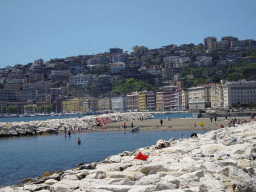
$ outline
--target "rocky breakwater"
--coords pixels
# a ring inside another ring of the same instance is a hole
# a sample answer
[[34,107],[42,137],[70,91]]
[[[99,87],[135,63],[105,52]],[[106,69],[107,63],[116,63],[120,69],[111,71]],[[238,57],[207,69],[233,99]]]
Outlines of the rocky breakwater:
[[132,112],[130,113],[114,113],[99,115],[87,116],[79,118],[54,119],[50,119],[45,121],[41,121],[17,122],[0,122],[0,137],[15,136],[29,135],[49,133],[56,133],[56,131],[64,131],[65,127],[67,129],[71,126],[75,129],[80,130],[93,129],[96,125],[97,123],[96,118],[105,118],[107,117],[113,122],[125,120],[129,120],[142,119],[140,118],[146,119],[153,118],[153,116],[149,113],[136,112]]
[[[30,181],[20,186],[10,186],[0,189],[0,192],[14,192],[23,191],[30,192],[34,191],[47,192],[141,192],[157,191],[174,192],[218,192],[222,191],[235,192],[247,191],[249,192],[256,191],[256,177],[255,173],[256,169],[256,122],[251,122],[246,124],[233,127],[216,130],[187,139],[170,139],[169,141],[159,140],[155,145],[138,149],[133,152],[126,151],[117,155],[111,156],[101,162],[81,165],[71,170],[56,172],[48,176],[44,176],[36,181]],[[140,152],[148,157],[145,161],[133,158]]]

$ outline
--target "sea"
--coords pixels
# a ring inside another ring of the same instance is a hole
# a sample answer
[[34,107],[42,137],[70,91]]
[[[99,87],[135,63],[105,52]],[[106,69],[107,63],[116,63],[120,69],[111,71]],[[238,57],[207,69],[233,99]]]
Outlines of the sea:
[[[168,140],[172,138],[179,139],[183,134],[185,138],[189,138],[191,134],[191,131],[166,131],[144,132],[137,132],[133,133],[126,131],[128,132],[91,132],[73,133],[70,137],[63,134],[53,135],[43,135],[18,137],[0,138],[0,186],[15,185],[21,183],[22,179],[32,178],[36,178],[44,174],[45,171],[53,172],[55,171],[72,169],[81,163],[88,164],[92,162],[99,162],[112,155],[116,155],[124,151],[133,151],[137,149],[153,145],[160,139]],[[28,117],[6,118],[1,118],[0,121],[9,120],[4,122],[21,121],[44,120],[52,118],[68,118],[63,116],[50,116],[46,117]],[[156,119],[179,118],[192,118],[192,113],[178,113],[176,114],[160,114],[154,115]],[[81,144],[76,143],[79,137],[81,141]],[[205,133],[202,131],[194,131],[197,133]]]

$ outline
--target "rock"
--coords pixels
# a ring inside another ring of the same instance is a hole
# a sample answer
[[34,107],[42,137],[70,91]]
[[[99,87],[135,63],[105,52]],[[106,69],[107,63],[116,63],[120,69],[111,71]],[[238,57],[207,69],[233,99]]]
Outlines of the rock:
[[85,164],[80,166],[79,169],[79,170],[88,169],[95,169],[97,165],[97,163],[92,163],[90,164]]
[[166,171],[168,170],[164,168],[163,165],[156,164],[154,165],[145,165],[142,169],[141,167],[140,172],[146,175],[150,174],[154,174],[160,171]]
[[242,159],[238,160],[237,166],[246,167],[251,167],[251,165],[250,160],[246,159]]
[[52,185],[58,182],[57,180],[53,179],[49,179],[45,181],[44,184],[48,185]]

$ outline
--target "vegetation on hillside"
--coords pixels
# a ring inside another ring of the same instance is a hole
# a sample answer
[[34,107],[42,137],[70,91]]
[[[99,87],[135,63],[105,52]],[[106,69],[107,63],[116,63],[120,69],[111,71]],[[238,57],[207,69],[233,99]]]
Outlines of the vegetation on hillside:
[[120,77],[116,80],[115,80],[112,86],[112,93],[125,93],[137,91],[141,91],[145,90],[149,91],[153,89],[154,89],[155,86],[143,80],[131,78],[126,78]]

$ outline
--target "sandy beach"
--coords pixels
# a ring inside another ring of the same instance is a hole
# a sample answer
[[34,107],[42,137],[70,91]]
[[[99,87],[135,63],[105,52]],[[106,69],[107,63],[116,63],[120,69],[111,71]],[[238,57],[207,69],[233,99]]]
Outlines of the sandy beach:
[[[92,131],[107,131],[111,132],[116,131],[124,131],[124,129],[118,127],[125,124],[126,122],[127,128],[131,128],[131,123],[132,121],[134,127],[138,126],[140,127],[140,131],[201,131],[208,130],[206,131],[219,129],[222,124],[225,128],[227,126],[232,118],[232,117],[227,119],[226,121],[224,117],[218,117],[216,121],[213,118],[212,121],[208,118],[185,118],[171,119],[168,121],[167,119],[163,119],[163,123],[161,127],[160,120],[161,119],[149,119],[141,121],[142,120],[124,121],[123,121],[111,123],[101,127],[94,127]],[[237,119],[251,120],[250,119],[249,117],[241,117]],[[200,127],[200,122],[204,122],[204,127]],[[158,129],[152,126],[156,127],[158,124]],[[194,127],[194,124],[196,124],[196,127]]]

